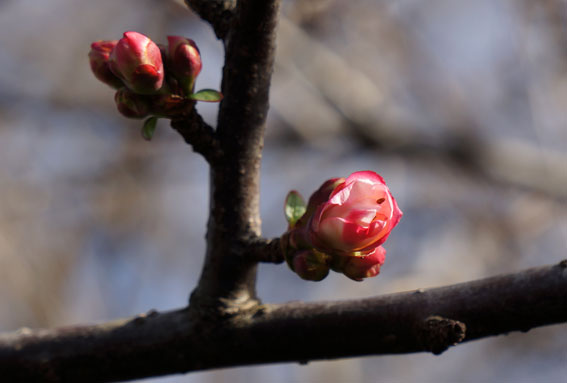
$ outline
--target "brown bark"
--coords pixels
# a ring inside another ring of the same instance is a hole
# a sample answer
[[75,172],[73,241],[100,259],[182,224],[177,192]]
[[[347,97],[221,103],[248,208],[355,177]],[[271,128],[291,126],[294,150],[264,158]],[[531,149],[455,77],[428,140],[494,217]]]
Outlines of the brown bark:
[[217,36],[224,39],[226,50],[222,89],[223,96],[216,130],[206,125],[196,113],[171,124],[195,150],[204,155],[211,167],[211,198],[205,263],[198,286],[193,292],[190,307],[167,313],[150,312],[136,317],[104,324],[45,330],[23,329],[14,333],[0,335],[0,378],[9,382],[59,381],[114,381],[225,367],[264,363],[298,361],[424,351],[439,353],[460,342],[567,321],[567,261],[551,266],[450,286],[344,302],[292,303],[277,305],[261,305],[255,295],[256,262],[282,262],[279,241],[261,238],[259,208],[259,173],[270,82],[274,58],[274,42],[279,0],[239,0],[237,6],[235,0],[187,0],[187,4],[213,25]]
[[259,237],[261,225],[259,210],[259,175],[265,123],[268,109],[270,84],[275,52],[275,29],[280,1],[249,0],[239,2],[233,28],[228,35],[222,89],[224,96],[220,108],[216,135],[223,154],[221,159],[211,166],[211,209],[208,226],[206,259],[199,283],[191,298],[192,308],[200,315],[207,311],[206,306],[217,312],[227,309],[232,312],[256,303],[255,283],[257,263],[242,253],[245,245]]
[[530,269],[518,273],[500,276],[444,287],[386,295],[373,298],[340,302],[292,303],[277,305],[259,305],[217,322],[196,318],[186,309],[163,313],[152,312],[132,318],[105,324],[46,330],[23,329],[16,333],[0,335],[0,377],[9,382],[59,381],[78,381],[82,382],[113,381],[225,367],[278,362],[304,362],[313,360],[372,355],[424,352],[440,353],[457,343],[515,331],[527,331],[535,327],[567,321],[567,260],[557,265]]

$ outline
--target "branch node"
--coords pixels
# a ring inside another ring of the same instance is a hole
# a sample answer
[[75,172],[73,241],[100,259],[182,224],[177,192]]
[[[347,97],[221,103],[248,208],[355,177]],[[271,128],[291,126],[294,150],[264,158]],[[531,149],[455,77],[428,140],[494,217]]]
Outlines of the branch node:
[[452,319],[444,318],[440,316],[429,316],[423,323],[422,327],[418,331],[418,340],[422,345],[425,350],[430,351],[434,354],[437,355],[441,354],[451,346],[458,344],[464,340],[466,333],[466,325],[463,323]]
[[245,256],[254,261],[259,262],[279,264],[283,262],[284,260],[283,254],[280,243],[280,237],[271,239],[257,238],[252,240],[245,248]]
[[191,295],[189,309],[192,316],[196,322],[205,323],[221,323],[231,319],[246,318],[255,314],[260,306],[260,300],[246,296],[239,296],[235,295],[228,297],[221,297],[201,296],[196,290]]

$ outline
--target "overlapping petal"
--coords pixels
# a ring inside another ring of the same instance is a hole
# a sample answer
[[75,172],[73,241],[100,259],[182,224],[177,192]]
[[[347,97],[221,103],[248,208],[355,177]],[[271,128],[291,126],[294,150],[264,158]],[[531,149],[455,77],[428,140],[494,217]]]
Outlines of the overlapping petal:
[[162,87],[164,79],[164,68],[160,50],[158,46],[150,39],[146,36],[137,32],[129,31],[124,33],[123,38],[119,40],[110,55],[109,63],[111,71],[124,82],[129,89],[140,94],[154,94]]
[[310,224],[311,237],[315,246],[326,252],[340,254],[352,254],[356,253],[369,254],[386,241],[392,229],[400,220],[402,213],[381,176],[371,171],[361,171],[352,174],[331,193],[329,200],[321,204],[313,215]]

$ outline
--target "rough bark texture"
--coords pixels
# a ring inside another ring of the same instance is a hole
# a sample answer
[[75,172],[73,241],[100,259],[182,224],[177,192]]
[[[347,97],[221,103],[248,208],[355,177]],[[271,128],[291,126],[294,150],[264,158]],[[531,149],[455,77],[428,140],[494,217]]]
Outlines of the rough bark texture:
[[421,352],[441,353],[449,347],[460,342],[567,321],[567,260],[557,265],[532,269],[517,273],[439,288],[392,294],[373,298],[340,302],[292,303],[277,305],[260,305],[218,322],[203,321],[194,318],[187,309],[164,313],[153,312],[133,318],[105,324],[48,330],[21,330],[17,333],[0,335],[0,377],[9,382],[58,381],[114,381],[224,367],[277,362],[305,362],[313,360],[368,355]]
[[244,255],[245,245],[260,236],[259,187],[260,162],[263,145],[264,127],[268,109],[269,90],[275,51],[275,29],[280,1],[248,0],[238,2],[237,15],[228,39],[223,76],[222,92],[224,96],[220,109],[216,133],[223,155],[221,159],[211,166],[211,208],[207,236],[207,252],[204,268],[197,288],[191,298],[192,307],[201,315],[205,308],[212,308],[215,312],[226,309],[232,312],[256,303],[255,283],[257,263]]

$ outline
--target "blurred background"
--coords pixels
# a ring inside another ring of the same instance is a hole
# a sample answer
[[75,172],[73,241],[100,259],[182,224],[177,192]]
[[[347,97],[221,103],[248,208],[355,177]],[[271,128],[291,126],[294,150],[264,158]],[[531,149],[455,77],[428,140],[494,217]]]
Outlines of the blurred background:
[[[567,7],[563,1],[497,0],[356,0],[288,0],[283,2],[262,172],[261,209],[265,236],[278,236],[286,229],[282,205],[287,191],[295,188],[307,196],[326,179],[369,169],[383,174],[405,215],[386,244],[387,260],[379,277],[358,283],[334,273],[321,283],[303,282],[283,265],[260,265],[258,292],[266,303],[357,298],[398,291],[449,284],[561,261],[567,254]],[[196,88],[219,88],[223,52],[210,27],[191,13],[181,1],[113,0],[0,0],[0,321],[0,331],[12,331],[22,327],[50,327],[102,321],[155,309],[165,310],[183,307],[196,283],[203,258],[208,199],[207,166],[163,120],[150,144],[140,138],[141,121],[123,119],[114,108],[113,91],[93,78],[88,63],[89,43],[101,39],[118,39],[126,29],[140,31],[159,43],[176,34],[194,38],[201,49],[204,67]],[[348,360],[227,369],[147,380],[159,382],[564,382],[567,375],[567,328],[564,324],[470,343],[447,350],[442,356],[418,355],[357,358]],[[208,122],[215,125],[217,105],[199,103],[198,108]]]

